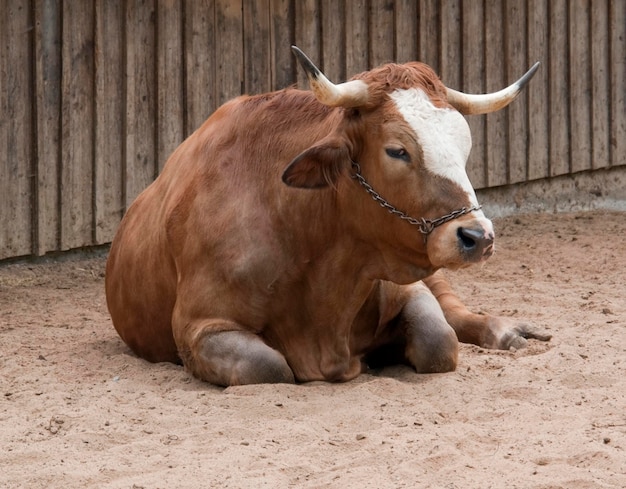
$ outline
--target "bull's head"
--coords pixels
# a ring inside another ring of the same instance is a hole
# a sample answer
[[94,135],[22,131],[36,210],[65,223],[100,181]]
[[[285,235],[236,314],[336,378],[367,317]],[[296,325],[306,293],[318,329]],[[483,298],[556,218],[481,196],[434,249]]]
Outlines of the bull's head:
[[[375,242],[394,271],[409,264],[417,269],[430,270],[442,267],[456,268],[487,259],[494,251],[494,233],[492,223],[483,215],[465,169],[471,146],[469,126],[461,114],[482,114],[499,110],[513,101],[538,68],[538,62],[517,82],[498,92],[480,95],[465,94],[446,87],[426,64],[387,65],[361,74],[350,81],[336,85],[329,81],[304,53],[294,46],[293,50],[308,76],[313,93],[319,102],[328,106],[344,108],[343,119],[333,133],[297,157],[284,172],[283,181],[292,186],[310,188],[345,185],[346,207],[351,207],[356,218],[367,221],[353,228],[370,242]],[[414,280],[419,272],[405,274],[389,273],[389,278],[399,281]],[[380,210],[364,210],[365,206],[372,206],[371,197],[400,220]]]

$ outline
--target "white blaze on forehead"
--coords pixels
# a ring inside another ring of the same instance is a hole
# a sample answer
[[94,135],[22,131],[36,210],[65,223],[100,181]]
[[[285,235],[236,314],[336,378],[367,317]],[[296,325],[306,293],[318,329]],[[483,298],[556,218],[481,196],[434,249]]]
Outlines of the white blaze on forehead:
[[465,165],[471,149],[471,136],[468,124],[460,113],[452,108],[437,108],[421,89],[414,88],[405,90],[397,90],[390,94],[398,109],[401,114],[413,129],[423,152],[425,167],[434,174],[452,181],[463,189],[472,205],[478,205],[476,195],[465,170]]

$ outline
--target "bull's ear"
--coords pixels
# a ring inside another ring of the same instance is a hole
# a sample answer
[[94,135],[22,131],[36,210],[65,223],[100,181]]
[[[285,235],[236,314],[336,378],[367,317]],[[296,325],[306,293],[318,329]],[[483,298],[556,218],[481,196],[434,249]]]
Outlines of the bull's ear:
[[350,160],[349,152],[345,142],[336,138],[331,139],[326,139],[318,144],[309,148],[296,157],[288,166],[285,170],[282,176],[283,182],[291,187],[306,188],[321,188],[329,186],[335,186],[340,174],[341,170]]

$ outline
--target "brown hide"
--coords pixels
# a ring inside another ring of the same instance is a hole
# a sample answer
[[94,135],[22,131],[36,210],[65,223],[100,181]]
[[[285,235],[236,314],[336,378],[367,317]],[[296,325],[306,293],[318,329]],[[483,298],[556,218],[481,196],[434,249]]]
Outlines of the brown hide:
[[[468,205],[467,197],[453,184],[430,174],[421,167],[422,152],[409,125],[402,119],[386,94],[393,89],[421,86],[437,106],[445,106],[445,89],[436,77],[417,63],[400,67],[396,65],[363,75],[375,100],[361,109],[327,108],[307,92],[291,89],[253,97],[239,97],[220,108],[173,153],[160,176],[133,203],[123,220],[111,248],[106,274],[107,303],[115,326],[121,337],[138,355],[151,361],[181,361],[194,371],[192,350],[200,335],[229,329],[252,332],[283,354],[298,380],[344,380],[359,374],[363,355],[389,339],[385,327],[400,311],[410,291],[389,281],[407,285],[435,272],[428,254],[443,242],[444,225],[429,236],[428,247],[418,230],[380,208],[351,177],[351,160],[358,161],[369,182],[401,208],[417,217],[435,217]],[[384,150],[388,141],[401,142],[413,157],[410,165],[388,159]]]

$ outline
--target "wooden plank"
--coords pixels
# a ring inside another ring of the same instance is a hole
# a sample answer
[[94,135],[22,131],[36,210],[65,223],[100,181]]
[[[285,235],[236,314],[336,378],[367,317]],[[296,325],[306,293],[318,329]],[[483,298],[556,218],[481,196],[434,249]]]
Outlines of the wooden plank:
[[591,106],[590,97],[591,89],[590,66],[591,62],[590,55],[589,23],[590,11],[589,0],[570,0],[569,5],[570,9],[569,36],[570,54],[570,117],[571,155],[571,171],[576,172],[591,169],[591,135],[592,131],[591,122]]
[[156,152],[156,91],[155,62],[156,58],[155,47],[155,6],[152,0],[127,2],[126,25],[127,53],[126,58],[126,99],[125,198],[125,206],[128,207],[141,191],[145,189],[157,175]]
[[124,127],[121,115],[124,111],[123,101],[124,97],[124,67],[123,63],[124,37],[124,15],[123,0],[96,0],[95,66],[95,183],[94,187],[95,197],[95,243],[100,244],[112,241],[124,210],[123,173],[123,151]]
[[[224,101],[253,86],[268,73],[268,87],[257,91],[290,85],[297,68],[288,46],[295,40],[336,81],[388,60],[420,58],[439,70],[446,84],[474,93],[501,89],[538,58],[544,64],[520,99],[509,108],[503,125],[496,114],[469,119],[475,145],[467,169],[476,188],[626,163],[625,1],[600,0],[503,0],[419,0],[363,0],[334,2],[330,0],[261,0],[148,1],[94,0],[80,6],[60,0],[17,0],[7,3],[0,20],[0,109],[5,116],[0,122],[0,172],[7,177],[0,180],[0,258],[107,242],[112,236],[125,205],[156,176],[158,165],[186,133],[198,126],[218,104],[217,90]],[[526,162],[519,156],[527,152],[527,176],[518,172]],[[528,113],[516,114],[527,97]],[[394,40],[383,47],[375,39],[390,39]],[[508,152],[510,166],[502,170]]]
[[550,117],[548,99],[549,88],[548,79],[550,67],[549,62],[548,30],[549,22],[548,0],[529,0],[528,7],[528,66],[539,60],[542,64],[532,81],[526,89],[528,100],[529,119],[528,136],[528,179],[533,180],[549,177],[549,123]]
[[447,86],[459,89],[461,88],[461,78],[463,61],[461,53],[461,39],[462,35],[461,12],[461,7],[460,0],[443,0],[440,5],[441,11],[440,18],[441,26],[440,51],[441,49],[439,72],[441,78]]
[[79,9],[69,2],[63,2],[63,41],[62,58],[63,73],[62,84],[62,128],[61,151],[62,157],[61,176],[61,250],[86,246],[93,244],[94,230],[93,193],[92,189],[94,156],[94,74],[94,3],[84,3]]
[[401,63],[418,60],[418,45],[419,41],[418,30],[419,17],[418,10],[418,3],[414,0],[396,0],[394,13],[395,25],[395,40],[394,38],[396,57],[396,62]]
[[609,40],[608,5],[606,0],[596,0],[590,4],[591,12],[591,109],[592,113],[591,126],[592,130],[591,144],[592,148],[591,165],[593,169],[604,168],[610,166],[609,140],[610,136],[610,106],[607,102],[610,98],[609,75],[610,71],[609,58]]
[[626,165],[626,21],[626,1],[615,1],[610,3],[610,22],[611,64],[610,81],[611,95],[610,93],[611,115],[610,140],[611,166]]
[[378,66],[382,64],[394,61],[395,57],[394,48],[394,21],[393,2],[389,0],[370,0],[369,9],[369,48],[370,68]]
[[185,66],[186,100],[185,123],[185,137],[197,129],[217,107],[215,83],[219,73],[216,69],[215,48],[216,40],[214,7],[212,1],[194,1],[185,3]]
[[244,0],[243,5],[244,75],[244,92],[250,94],[256,94],[268,92],[271,88],[271,60],[270,55],[271,51],[270,32],[270,9],[269,0]]
[[181,62],[183,58],[183,10],[181,0],[157,1],[157,72],[156,76],[157,92],[157,144],[156,159],[159,173],[170,155],[180,144],[184,138],[184,67]]
[[[322,57],[320,32],[321,28],[320,24],[319,7],[317,0],[301,0],[295,2],[295,35],[296,45],[319,67],[321,67]],[[298,67],[296,75],[298,87],[306,90],[309,86],[308,80],[304,70]]]
[[241,0],[215,0],[216,34],[216,94],[218,106],[238,95],[242,94],[244,90],[243,81],[244,65],[242,4]]
[[349,78],[368,69],[370,65],[368,44],[369,34],[369,29],[367,0],[346,1],[346,77]]
[[[468,93],[485,93],[485,35],[483,27],[484,1],[480,1],[463,2],[462,9],[463,24],[462,29],[462,42],[463,50],[461,55],[463,62],[462,87],[456,87]],[[485,116],[470,116],[467,118],[472,136],[472,150],[467,165],[467,172],[471,182],[475,188],[485,188],[487,176],[485,144]]]
[[322,67],[323,71],[328,78],[335,83],[339,83],[346,80],[346,63],[345,20],[345,0],[321,0],[320,6],[322,22],[321,23],[322,47]]
[[[485,50],[486,92],[493,92],[506,87],[505,71],[504,34],[502,27],[505,21],[503,13],[503,3],[499,0],[487,0],[485,4]],[[507,118],[506,109],[486,115],[486,122],[487,183],[488,187],[503,185],[508,182],[507,153]]]
[[0,92],[0,173],[0,253],[0,259],[29,254],[33,251],[31,216],[33,162],[32,137],[33,125],[30,101],[32,86],[30,64],[23,61],[30,58],[31,24],[29,2],[15,0],[5,5],[0,16]]
[[34,5],[35,27],[35,67],[37,138],[37,184],[36,191],[37,195],[35,213],[37,236],[34,252],[39,255],[59,249],[59,230],[60,226],[58,172],[60,161],[61,69],[61,0],[37,0]]
[[570,171],[569,113],[569,75],[568,68],[569,58],[567,33],[568,17],[567,0],[550,0],[549,5],[549,90],[549,105],[550,177],[565,174]]
[[[508,183],[512,184],[526,181],[528,177],[528,149],[527,145],[528,125],[527,113],[528,107],[528,91],[526,88],[509,107],[507,111],[508,119],[507,147]],[[506,86],[519,78],[526,68],[527,62],[527,22],[525,4],[518,0],[506,0],[505,6],[507,27],[506,36],[506,62],[503,66],[506,70]]]
[[420,0],[419,5],[419,41],[418,46],[419,60],[429,65],[438,73],[440,73],[440,39],[441,35],[440,30],[440,18],[439,0]]
[[272,89],[280,89],[285,88],[296,82],[296,61],[291,51],[290,47],[293,43],[295,38],[293,21],[295,6],[291,0],[270,0],[271,30],[271,61]]

